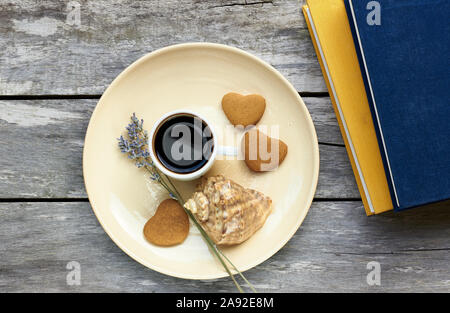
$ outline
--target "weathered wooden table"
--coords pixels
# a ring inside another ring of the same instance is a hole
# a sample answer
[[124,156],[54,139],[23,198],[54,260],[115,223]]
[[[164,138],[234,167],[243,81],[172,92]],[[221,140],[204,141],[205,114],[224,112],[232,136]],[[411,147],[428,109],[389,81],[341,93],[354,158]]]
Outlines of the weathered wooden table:
[[[29,291],[53,292],[125,291],[159,292],[236,291],[229,278],[207,281],[195,281],[172,278],[146,268],[134,261],[118,248],[104,232],[91,210],[83,184],[82,167],[83,141],[88,121],[99,97],[116,75],[137,58],[157,48],[181,42],[202,41],[224,43],[244,49],[269,62],[290,80],[306,102],[315,123],[320,145],[321,166],[319,183],[314,202],[304,223],[287,245],[273,257],[245,274],[259,290],[276,292],[353,291],[450,291],[450,214],[449,205],[413,210],[399,214],[390,213],[366,218],[327,92],[298,1],[267,0],[179,1],[174,0],[142,1],[125,0],[113,4],[109,1],[17,1],[0,0],[0,292]],[[367,283],[367,264],[373,260],[381,265],[381,284],[372,286]],[[81,265],[81,285],[68,285],[66,279],[69,270],[65,267],[72,260]]]

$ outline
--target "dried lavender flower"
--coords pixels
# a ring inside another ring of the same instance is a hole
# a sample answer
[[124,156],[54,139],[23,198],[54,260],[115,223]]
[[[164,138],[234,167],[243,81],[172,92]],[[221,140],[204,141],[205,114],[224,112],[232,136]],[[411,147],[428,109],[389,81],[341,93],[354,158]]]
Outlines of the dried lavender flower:
[[[127,154],[129,159],[134,160],[135,164],[138,168],[145,168],[150,174],[150,179],[159,183],[167,190],[171,198],[179,202],[179,203],[184,209],[184,201],[174,185],[168,177],[158,171],[150,157],[150,154],[148,148],[148,133],[143,127],[143,119],[139,120],[134,113],[131,117],[131,122],[126,127],[127,134],[126,135],[127,139],[122,135],[117,139],[119,148],[122,153]],[[232,266],[234,270],[238,273],[251,289],[253,292],[257,292],[243,275],[215,244],[203,229],[201,225],[197,222],[191,212],[185,209],[186,212],[200,232],[211,250],[218,259],[226,271],[229,275],[240,292],[244,291],[236,280],[228,267],[227,262]]]

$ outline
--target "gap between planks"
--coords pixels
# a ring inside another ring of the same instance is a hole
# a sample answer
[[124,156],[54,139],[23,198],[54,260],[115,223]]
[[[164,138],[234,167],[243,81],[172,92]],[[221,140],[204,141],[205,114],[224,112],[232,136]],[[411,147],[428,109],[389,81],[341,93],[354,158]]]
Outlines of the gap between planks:
[[[52,100],[73,99],[100,99],[103,94],[82,94],[72,95],[44,94],[42,95],[0,95],[0,100]],[[301,97],[314,97],[318,98],[325,97],[329,97],[329,92],[298,92]]]

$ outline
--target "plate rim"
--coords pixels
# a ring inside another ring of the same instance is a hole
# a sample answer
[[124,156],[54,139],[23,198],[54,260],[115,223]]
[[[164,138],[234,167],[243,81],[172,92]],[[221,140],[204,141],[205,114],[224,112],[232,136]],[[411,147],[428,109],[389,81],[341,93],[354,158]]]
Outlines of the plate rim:
[[307,206],[303,213],[292,228],[288,235],[285,239],[281,240],[279,245],[264,256],[255,259],[239,270],[244,272],[262,263],[270,258],[280,251],[299,229],[309,211],[312,204],[317,187],[320,167],[320,160],[317,134],[309,111],[300,95],[290,82],[270,64],[256,56],[239,48],[223,44],[206,42],[186,42],[188,43],[175,44],[157,49],[142,56],[133,62],[128,66],[117,76],[113,80],[103,93],[96,105],[90,117],[85,135],[82,158],[83,180],[91,207],[99,223],[110,238],[120,249],[137,262],[150,269],[169,276],[185,279],[199,280],[223,278],[229,275],[225,272],[214,275],[188,275],[173,271],[151,264],[146,260],[135,254],[127,248],[126,244],[121,242],[108,228],[99,217],[98,210],[89,191],[88,182],[86,178],[87,171],[85,166],[86,160],[86,149],[89,131],[92,127],[94,118],[98,113],[100,107],[104,105],[102,101],[121,80],[125,76],[132,71],[142,63],[161,54],[178,50],[197,48],[213,48],[238,54],[251,59],[264,67],[274,74],[287,86],[290,91],[294,93],[305,114],[309,129],[313,137],[313,167],[313,183],[309,191],[308,197],[306,202]]

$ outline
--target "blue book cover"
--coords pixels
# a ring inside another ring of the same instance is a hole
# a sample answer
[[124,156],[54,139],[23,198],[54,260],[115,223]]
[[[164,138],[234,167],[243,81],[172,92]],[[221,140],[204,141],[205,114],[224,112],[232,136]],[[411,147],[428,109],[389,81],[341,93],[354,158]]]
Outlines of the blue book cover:
[[450,0],[346,0],[346,6],[365,83],[388,180],[395,210],[399,210],[450,199],[450,18]]

